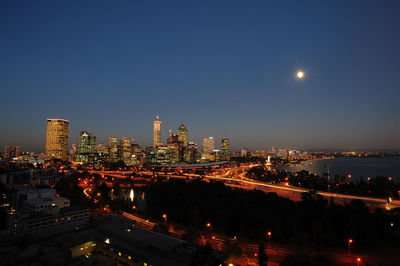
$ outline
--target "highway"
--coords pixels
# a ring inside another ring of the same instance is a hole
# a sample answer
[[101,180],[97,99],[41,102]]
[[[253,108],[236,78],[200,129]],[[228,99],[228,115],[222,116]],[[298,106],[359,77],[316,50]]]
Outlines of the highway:
[[[301,194],[310,190],[290,186],[285,183],[277,184],[269,184],[252,180],[245,176],[247,171],[251,166],[243,166],[221,170],[213,175],[182,174],[182,175],[159,173],[156,175],[172,178],[187,178],[200,177],[206,180],[214,180],[224,182],[227,186],[236,187],[244,189],[258,189],[267,192],[275,192],[281,196],[287,197],[293,200],[301,200]],[[243,252],[243,256],[239,257],[233,257],[227,262],[242,265],[257,265],[258,245],[242,239],[233,239],[227,236],[210,232],[202,232],[204,244],[208,243],[215,249],[223,250],[226,243],[229,242],[234,243],[241,248]],[[277,243],[267,244],[265,251],[269,258],[268,265],[279,265],[286,256],[292,254],[301,253],[305,250],[291,247],[279,246]],[[346,195],[319,191],[317,192],[321,195],[328,198],[332,197],[336,200],[347,202],[353,199],[359,199],[364,201],[368,204],[372,204],[381,207],[385,206],[386,200],[359,196]],[[356,254],[350,254],[344,251],[327,249],[321,250],[317,254],[333,255],[340,265],[354,265]],[[150,220],[131,213],[123,212],[122,216],[136,221],[136,225],[148,229],[153,229],[154,225],[161,223],[159,222]],[[165,223],[170,234],[175,237],[181,238],[185,231],[183,226]],[[96,173],[102,175],[109,175],[118,178],[127,178],[132,172],[90,171],[92,173]],[[86,197],[91,198],[91,184],[84,181],[80,183],[84,188],[84,193]],[[363,260],[368,259],[368,261],[376,261],[376,257],[370,257],[364,253],[362,256]],[[393,201],[392,206],[400,206],[399,201]],[[152,174],[151,172],[145,174]]]
[[[184,174],[182,175],[170,174],[166,174],[162,172],[157,173],[158,176],[173,178],[191,178],[195,177],[224,182],[228,186],[251,190],[252,189],[258,189],[265,192],[274,192],[283,197],[286,197],[292,200],[297,201],[301,200],[301,193],[311,191],[307,189],[290,186],[286,183],[276,184],[272,184],[251,180],[245,176],[248,169],[260,165],[258,164],[253,164],[251,165],[227,168],[216,171],[216,173],[212,175]],[[381,208],[385,209],[387,200],[386,199],[351,195],[334,193],[323,191],[315,191],[319,194],[328,199],[332,198],[339,203],[347,203],[353,200],[363,200],[370,208]],[[90,171],[90,173],[96,173],[102,175],[108,175],[120,178],[126,178],[129,173],[122,171]],[[400,200],[392,200],[390,206],[393,208],[400,207]],[[154,174],[151,172],[141,172],[141,174]]]

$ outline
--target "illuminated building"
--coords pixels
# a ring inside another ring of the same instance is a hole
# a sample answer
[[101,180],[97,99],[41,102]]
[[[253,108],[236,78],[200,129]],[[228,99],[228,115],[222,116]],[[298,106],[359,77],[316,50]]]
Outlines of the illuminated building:
[[169,164],[171,161],[171,149],[166,145],[158,145],[156,148],[155,155],[157,164]]
[[[142,163],[142,160],[145,158],[143,148],[136,143],[133,143],[131,146],[131,155],[135,157],[136,163]],[[144,164],[144,161],[143,162]]]
[[178,129],[178,139],[186,149],[187,145],[188,147],[188,131],[184,124],[182,123]]
[[171,143],[173,144],[167,144],[167,145],[169,149],[170,157],[170,163],[175,163],[179,162],[180,156],[180,148],[179,144],[175,143]]
[[109,150],[107,146],[103,144],[98,144],[100,145],[97,145],[95,149],[95,153],[102,154],[109,154]]
[[189,142],[188,145],[185,155],[185,161],[189,163],[196,163],[200,162],[201,154],[198,149],[198,147],[195,142]]
[[230,143],[229,139],[225,138],[224,138],[220,141],[222,142],[221,144],[222,150],[221,148],[222,152],[222,156],[223,160],[229,160],[230,158]]
[[63,160],[67,160],[68,142],[68,131],[69,121],[62,119],[47,119],[47,127],[46,142],[45,153],[48,158],[54,158]]
[[248,157],[249,154],[249,150],[247,148],[243,148],[241,151],[241,156],[244,157]]
[[101,168],[105,163],[109,161],[109,150],[108,146],[103,144],[100,144],[96,146],[95,151],[95,155],[93,159],[92,166],[95,168]]
[[119,159],[125,161],[123,162],[127,165],[131,165],[131,139],[126,137],[122,137],[124,138],[120,138],[119,149]]
[[159,116],[157,114],[156,119],[155,121],[154,119],[153,128],[153,149],[154,149],[159,145],[161,144],[161,126],[162,122],[159,120]]
[[74,228],[81,228],[86,227],[89,223],[89,209],[84,208],[77,206],[70,206],[70,200],[60,196],[52,189],[23,189],[17,192],[16,200],[17,204],[17,213],[10,217],[10,226],[11,232],[17,235],[30,234],[37,236],[59,233],[65,231],[70,231]]
[[212,137],[208,137],[210,138],[204,138],[203,141],[203,153],[206,154],[211,154],[213,152],[214,148],[214,138]]
[[118,138],[113,136],[110,136],[108,140],[109,158],[110,162],[117,162],[118,160]]
[[210,161],[214,161],[217,162],[221,161],[221,154],[220,150],[213,150],[212,156],[212,160]]
[[20,154],[20,147],[18,146],[5,146],[4,149],[4,159],[9,160],[15,158],[17,158]]
[[89,156],[94,154],[95,153],[96,143],[96,136],[91,133],[87,131],[81,131],[79,136],[78,139],[77,153],[76,157],[76,161],[79,162],[87,163],[89,160]]

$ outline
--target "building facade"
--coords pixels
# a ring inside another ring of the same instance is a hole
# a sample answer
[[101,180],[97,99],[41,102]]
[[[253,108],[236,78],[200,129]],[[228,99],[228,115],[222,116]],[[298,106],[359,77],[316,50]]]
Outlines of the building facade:
[[228,138],[223,138],[221,141],[222,158],[224,160],[229,160],[230,158],[230,142]]
[[81,131],[80,135],[78,139],[77,153],[76,157],[76,161],[85,163],[89,161],[89,156],[94,154],[95,153],[96,143],[96,136],[93,134],[87,131]]
[[18,146],[5,146],[4,149],[4,159],[9,160],[14,159],[12,158],[17,158],[20,154],[20,147]]
[[204,138],[203,141],[203,153],[206,154],[210,154],[214,151],[215,147],[214,138],[212,137],[207,137],[209,138]]
[[131,165],[131,139],[126,137],[124,137],[120,139],[119,150],[119,159],[123,161],[127,165]]
[[109,158],[110,162],[117,162],[118,160],[119,155],[118,154],[118,138],[113,136],[110,136],[108,140]]
[[188,144],[188,131],[184,124],[182,123],[178,129],[178,140],[182,143],[183,147],[187,148]]
[[47,119],[47,123],[46,144],[45,151],[47,158],[54,158],[63,160],[67,160],[68,144],[68,131],[69,121],[62,119]]

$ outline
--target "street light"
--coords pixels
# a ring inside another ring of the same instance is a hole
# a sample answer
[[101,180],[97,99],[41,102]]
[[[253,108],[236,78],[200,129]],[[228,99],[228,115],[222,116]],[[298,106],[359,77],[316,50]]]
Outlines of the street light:
[[358,266],[360,265],[361,259],[360,257],[357,257],[356,261],[357,265]]
[[353,242],[352,238],[351,240],[350,238],[348,241],[348,250],[350,254],[351,249],[351,245]]
[[209,221],[206,225],[206,227],[210,228],[211,232],[212,230],[212,225]]
[[269,231],[267,232],[267,236],[269,243],[270,245],[271,243],[271,238],[272,234],[271,231]]
[[168,215],[164,214],[161,216],[164,218],[165,224],[167,221],[167,216]]

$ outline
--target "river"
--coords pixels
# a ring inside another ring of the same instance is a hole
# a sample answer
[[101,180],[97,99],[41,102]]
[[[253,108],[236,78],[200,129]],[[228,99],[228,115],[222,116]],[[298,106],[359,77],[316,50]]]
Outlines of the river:
[[292,172],[296,172],[304,170],[321,175],[328,172],[328,168],[332,178],[334,175],[345,176],[351,175],[351,180],[358,181],[362,176],[365,180],[368,177],[384,176],[388,177],[392,177],[395,182],[400,182],[400,157],[369,158],[341,157],[340,158],[319,160],[311,160],[303,162],[300,164],[282,166],[274,168],[278,170],[286,170]]

